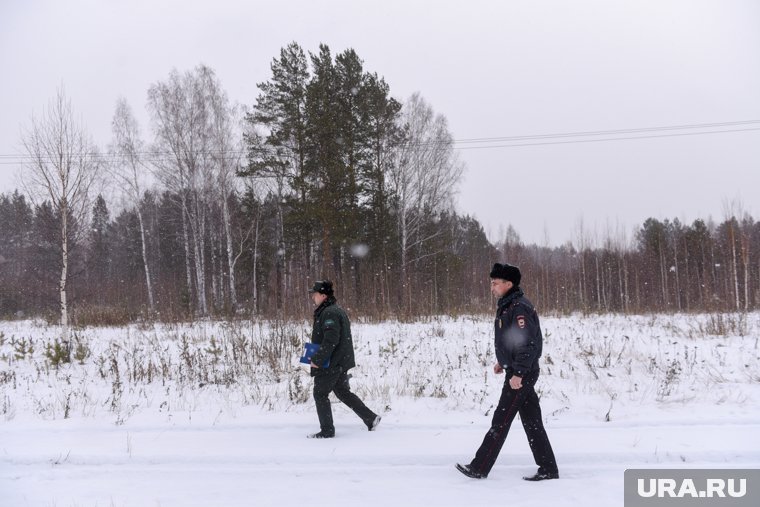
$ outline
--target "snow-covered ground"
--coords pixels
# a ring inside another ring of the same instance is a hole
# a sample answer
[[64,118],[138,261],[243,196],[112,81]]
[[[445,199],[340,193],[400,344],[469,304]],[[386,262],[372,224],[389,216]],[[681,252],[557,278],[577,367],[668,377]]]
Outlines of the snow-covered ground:
[[304,438],[319,427],[310,397],[311,381],[296,357],[308,333],[308,323],[204,323],[77,331],[76,361],[54,368],[57,329],[32,322],[0,322],[0,506],[150,506],[423,505],[622,506],[623,471],[628,468],[760,468],[760,313],[746,315],[546,316],[542,322],[545,336],[543,372],[538,384],[546,426],[560,466],[561,480],[530,484],[520,478],[536,470],[520,423],[515,423],[490,478],[476,482],[455,472],[453,463],[469,461],[485,433],[504,378],[492,373],[491,317],[434,318],[414,323],[353,323],[358,366],[353,372],[353,388],[372,409],[385,413],[379,431],[368,433],[360,420],[338,403],[334,404],[337,438],[321,441]]

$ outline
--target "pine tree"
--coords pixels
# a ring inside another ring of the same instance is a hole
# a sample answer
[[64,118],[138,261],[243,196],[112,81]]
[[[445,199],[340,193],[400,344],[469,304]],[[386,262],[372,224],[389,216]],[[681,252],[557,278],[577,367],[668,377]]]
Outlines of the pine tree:
[[110,280],[111,270],[111,257],[110,246],[111,242],[110,233],[110,214],[105,201],[102,195],[98,195],[93,206],[87,260],[87,277],[90,283],[90,287],[94,289],[99,303],[103,304],[105,297],[104,293],[105,281]]
[[[286,269],[287,262],[294,254],[291,250],[296,250],[309,267],[311,259],[310,234],[312,220],[305,208],[308,195],[306,164],[306,89],[309,78],[308,63],[303,50],[297,43],[293,42],[280,51],[280,59],[274,59],[271,65],[272,79],[257,85],[261,92],[251,113],[245,117],[249,130],[244,137],[248,152],[248,165],[238,172],[239,176],[271,181],[275,190],[276,204],[276,245],[274,262],[276,279],[273,285],[278,308],[282,309],[286,303],[287,286]],[[293,230],[293,243],[286,243],[286,229]],[[259,130],[267,132],[262,135]]]

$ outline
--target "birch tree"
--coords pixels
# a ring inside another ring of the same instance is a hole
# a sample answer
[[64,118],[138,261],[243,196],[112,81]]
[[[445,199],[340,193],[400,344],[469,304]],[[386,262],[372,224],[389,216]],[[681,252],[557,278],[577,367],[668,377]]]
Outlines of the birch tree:
[[60,88],[39,117],[32,117],[31,125],[22,136],[22,143],[29,157],[24,178],[24,185],[32,195],[49,201],[58,215],[61,269],[58,287],[60,302],[60,321],[64,341],[69,349],[69,307],[67,291],[67,284],[69,277],[69,250],[76,223],[86,223],[86,216],[90,207],[90,194],[97,178],[100,158],[94,145],[82,124],[75,120],[70,101]]
[[182,214],[188,292],[192,293],[193,281],[195,286],[195,307],[198,314],[208,316],[208,304],[206,295],[205,262],[207,215],[207,200],[213,184],[210,170],[212,165],[210,126],[211,111],[209,97],[211,92],[209,85],[217,82],[213,70],[202,65],[191,71],[181,74],[175,70],[166,82],[160,82],[151,86],[148,93],[148,105],[153,118],[157,153],[155,169],[158,177],[166,187],[178,196]]
[[729,201],[724,201],[723,205],[724,209],[725,219],[724,225],[727,230],[726,238],[730,253],[730,264],[732,287],[732,292],[734,299],[734,309],[738,312],[740,309],[739,270],[737,255],[737,250],[741,250],[741,243],[737,249],[737,242],[740,243],[738,236],[740,236],[740,228],[737,216],[741,218],[742,208],[741,203],[735,200]]
[[445,117],[441,115],[436,115],[432,108],[419,93],[414,93],[403,107],[400,117],[404,140],[397,148],[396,162],[391,169],[389,182],[397,202],[397,216],[400,244],[402,285],[409,285],[408,269],[411,262],[420,259],[409,256],[412,250],[435,237],[438,233],[426,236],[420,235],[426,216],[451,207],[455,190],[463,171],[463,166],[453,151],[453,137],[449,131]]
[[237,310],[237,300],[235,266],[236,257],[233,248],[234,244],[232,230],[230,204],[230,198],[236,190],[236,173],[242,164],[243,145],[235,127],[238,123],[238,109],[231,105],[227,95],[212,74],[206,73],[204,77],[209,100],[210,113],[211,155],[215,172],[214,178],[221,206],[226,252],[227,270],[229,285],[230,304],[233,312]]
[[113,143],[111,149],[115,156],[111,168],[111,172],[119,184],[130,204],[134,209],[137,215],[140,231],[141,249],[149,307],[152,314],[156,311],[153,286],[147,253],[146,228],[144,219],[140,204],[143,196],[144,181],[147,176],[145,166],[142,160],[144,145],[140,138],[139,128],[128,103],[123,99],[119,99],[116,108],[112,122]]

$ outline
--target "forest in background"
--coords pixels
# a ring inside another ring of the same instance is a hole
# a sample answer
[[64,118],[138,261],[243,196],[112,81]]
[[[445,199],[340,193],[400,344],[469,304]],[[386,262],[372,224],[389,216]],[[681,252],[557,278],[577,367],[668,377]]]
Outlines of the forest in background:
[[63,90],[24,131],[22,142],[26,150],[23,190],[0,195],[0,318],[43,316],[65,324],[114,324],[140,319],[182,320],[209,317],[304,317],[312,306],[305,291],[314,279],[332,278],[340,301],[355,315],[379,318],[489,311],[492,305],[487,276],[493,262],[509,262],[522,268],[525,291],[544,312],[745,311],[760,308],[760,223],[734,204],[720,222],[648,219],[632,233],[617,230],[599,234],[579,224],[571,242],[559,247],[524,244],[512,227],[493,245],[476,219],[455,211],[455,194],[463,169],[444,115],[435,111],[418,92],[402,102],[393,97],[383,77],[366,70],[360,57],[351,48],[334,56],[325,44],[311,54],[292,42],[271,62],[271,79],[258,85],[260,93],[249,107],[232,104],[213,70],[202,65],[185,72],[174,71],[147,90],[151,137],[145,139],[128,102],[120,99],[114,110],[112,142],[106,147],[96,147],[76,118]]
[[[512,228],[497,246],[490,243],[477,220],[451,212],[425,216],[423,233],[433,237],[413,250],[414,255],[405,272],[401,268],[401,253],[395,226],[382,248],[371,247],[367,235],[336,242],[332,276],[340,302],[354,313],[374,319],[439,314],[479,313],[492,310],[488,273],[494,261],[507,261],[521,267],[525,291],[543,312],[700,312],[745,311],[760,308],[760,224],[746,215],[742,221],[733,218],[717,223],[698,220],[687,226],[675,220],[648,219],[628,242],[613,238],[580,237],[576,242],[556,247],[523,244]],[[323,277],[324,259],[316,254],[311,263],[291,245],[304,240],[286,227],[283,251],[278,234],[278,202],[271,196],[259,203],[249,194],[233,194],[228,198],[235,238],[235,307],[233,304],[220,209],[208,215],[204,276],[207,287],[208,316],[304,317],[312,306],[306,291],[312,281]],[[151,317],[141,243],[141,231],[136,210],[124,210],[111,218],[105,199],[98,197],[84,238],[71,244],[70,291],[74,320],[79,323],[117,323]],[[0,194],[0,316],[8,318],[43,315],[57,320],[60,256],[58,217],[48,202],[33,207],[21,193]],[[140,205],[145,229],[146,252],[153,288],[154,316],[163,320],[183,320],[200,316],[195,284],[188,287],[181,215],[175,195],[147,192]],[[258,228],[258,246],[252,233],[245,239],[251,227]],[[285,220],[298,210],[286,208]]]

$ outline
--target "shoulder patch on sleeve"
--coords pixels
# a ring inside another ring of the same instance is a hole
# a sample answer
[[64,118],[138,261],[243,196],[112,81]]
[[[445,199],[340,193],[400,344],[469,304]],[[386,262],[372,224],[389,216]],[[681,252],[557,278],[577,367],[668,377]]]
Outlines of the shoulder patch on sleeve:
[[324,325],[326,327],[332,326],[335,325],[335,321],[334,320],[330,318],[330,319],[325,320]]
[[524,329],[526,325],[525,318],[525,316],[524,315],[520,315],[516,317],[516,321],[519,328]]

